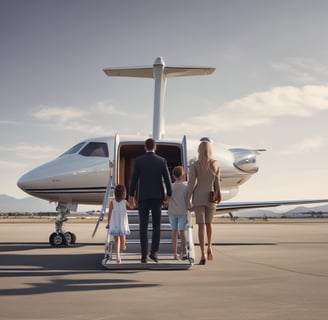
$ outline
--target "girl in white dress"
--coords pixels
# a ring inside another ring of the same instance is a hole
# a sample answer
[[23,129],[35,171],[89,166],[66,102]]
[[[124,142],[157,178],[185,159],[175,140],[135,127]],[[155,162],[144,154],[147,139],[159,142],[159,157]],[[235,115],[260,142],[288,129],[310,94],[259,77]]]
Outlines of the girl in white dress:
[[121,260],[120,251],[122,250],[126,250],[126,235],[130,234],[127,211],[126,209],[130,207],[127,201],[125,200],[126,196],[126,188],[122,185],[118,184],[115,188],[114,194],[115,198],[110,202],[108,212],[108,220],[109,232],[114,238],[115,244],[116,262],[121,264]]

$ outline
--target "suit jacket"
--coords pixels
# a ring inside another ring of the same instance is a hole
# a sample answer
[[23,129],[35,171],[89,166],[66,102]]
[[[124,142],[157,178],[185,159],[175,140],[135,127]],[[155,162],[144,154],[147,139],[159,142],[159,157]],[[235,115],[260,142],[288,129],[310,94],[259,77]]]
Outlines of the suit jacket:
[[138,202],[140,201],[152,199],[158,199],[163,200],[165,196],[165,192],[163,182],[163,178],[166,189],[167,196],[171,196],[172,192],[171,180],[166,160],[164,158],[157,155],[153,152],[147,152],[144,154],[136,158],[131,180],[129,192],[129,196],[134,196],[138,184]]
[[189,168],[189,178],[188,185],[187,202],[192,198],[193,205],[196,206],[210,205],[209,197],[210,191],[217,190],[215,191],[220,191],[219,176],[219,164],[217,160],[212,161],[209,169],[205,170],[202,169],[198,160]]

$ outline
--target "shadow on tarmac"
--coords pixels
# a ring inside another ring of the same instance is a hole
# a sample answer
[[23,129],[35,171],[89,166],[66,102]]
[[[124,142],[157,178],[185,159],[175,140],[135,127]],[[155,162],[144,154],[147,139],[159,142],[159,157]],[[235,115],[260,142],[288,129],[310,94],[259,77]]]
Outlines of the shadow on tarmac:
[[157,284],[145,284],[134,280],[118,279],[93,279],[51,279],[45,282],[28,282],[24,283],[25,288],[4,289],[0,289],[0,296],[13,296],[26,295],[43,294],[59,292],[96,291],[94,290],[109,290],[131,288],[142,288],[158,286]]
[[[157,286],[157,284],[146,284],[135,280],[119,279],[108,279],[108,270],[103,268],[100,262],[103,257],[103,253],[92,253],[72,254],[71,250],[67,254],[60,252],[54,248],[49,247],[49,244],[44,243],[0,243],[0,278],[6,278],[19,277],[23,278],[23,283],[20,288],[6,288],[3,280],[0,292],[0,296],[9,296],[39,294],[59,292],[91,291],[96,290],[108,290],[130,288],[140,288]],[[25,251],[34,250],[47,249],[45,253],[32,254]],[[78,248],[82,246],[81,244],[68,247],[71,249]],[[136,271],[125,271],[119,273],[136,273]],[[101,279],[95,277],[100,275],[107,275]],[[28,282],[32,276],[36,281]]]
[[[49,250],[53,249],[55,250],[59,248],[55,247],[52,247],[48,244],[50,243],[30,242],[1,242],[0,245],[0,253],[2,252],[21,251],[37,249],[45,249]],[[79,243],[77,244],[69,245],[70,248],[77,248],[85,246],[101,246],[104,244],[102,243]]]

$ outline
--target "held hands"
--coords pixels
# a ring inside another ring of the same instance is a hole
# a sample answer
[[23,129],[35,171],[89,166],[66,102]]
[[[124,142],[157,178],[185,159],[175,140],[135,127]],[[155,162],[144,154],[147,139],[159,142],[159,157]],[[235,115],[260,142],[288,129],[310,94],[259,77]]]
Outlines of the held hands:
[[135,197],[129,196],[128,201],[129,204],[131,208],[136,208],[136,206]]
[[188,201],[187,203],[187,207],[188,211],[191,211],[189,212],[193,211],[193,207],[191,201]]
[[165,197],[165,199],[163,201],[163,205],[164,207],[168,207],[169,202],[170,200],[170,196],[169,196]]

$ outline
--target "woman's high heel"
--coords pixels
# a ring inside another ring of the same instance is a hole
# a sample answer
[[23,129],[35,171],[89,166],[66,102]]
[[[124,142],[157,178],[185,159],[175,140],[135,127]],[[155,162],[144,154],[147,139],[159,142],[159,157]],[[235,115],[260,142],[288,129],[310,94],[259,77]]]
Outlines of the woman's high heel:
[[207,256],[208,260],[213,260],[213,256],[212,251],[210,248],[207,252]]
[[201,258],[201,261],[200,259],[199,265],[205,265],[206,263],[206,259],[205,258]]

